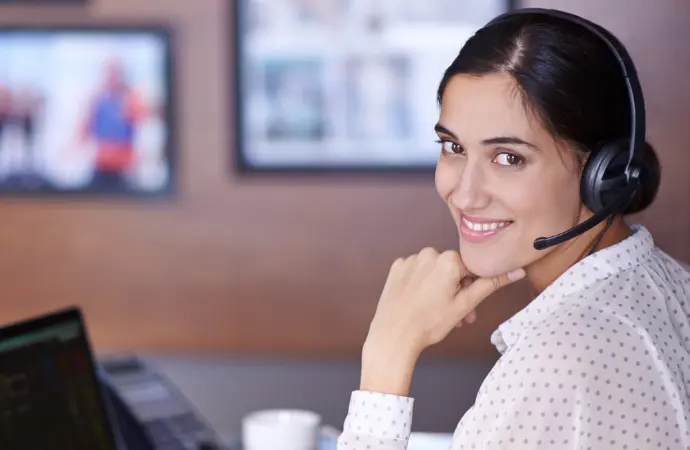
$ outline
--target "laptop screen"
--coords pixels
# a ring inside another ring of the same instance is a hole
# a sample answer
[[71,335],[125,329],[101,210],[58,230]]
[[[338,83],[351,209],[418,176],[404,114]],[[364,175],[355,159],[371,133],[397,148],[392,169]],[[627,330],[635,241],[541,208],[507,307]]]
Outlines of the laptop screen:
[[15,324],[0,329],[0,449],[9,450],[69,449],[74,450],[116,450],[117,446],[101,395],[101,390],[94,368],[93,359],[82,316],[78,309],[68,309]]

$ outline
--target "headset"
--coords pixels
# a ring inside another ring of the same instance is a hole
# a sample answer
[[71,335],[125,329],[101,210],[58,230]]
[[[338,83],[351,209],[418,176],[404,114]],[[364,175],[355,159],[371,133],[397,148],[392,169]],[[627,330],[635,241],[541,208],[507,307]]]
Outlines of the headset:
[[[607,218],[624,211],[648,178],[642,159],[646,138],[646,114],[643,94],[634,63],[624,46],[607,30],[579,16],[557,10],[534,8],[525,8],[508,12],[497,17],[488,23],[486,28],[508,17],[525,14],[542,15],[563,19],[580,26],[592,33],[607,45],[620,65],[625,81],[629,97],[631,116],[631,135],[627,138],[621,138],[601,145],[592,149],[581,178],[580,191],[583,202],[593,212],[593,216],[572,228],[554,236],[537,238],[534,242],[534,249],[541,250],[565,242],[589,230]],[[620,168],[624,163],[625,167],[621,174]]]

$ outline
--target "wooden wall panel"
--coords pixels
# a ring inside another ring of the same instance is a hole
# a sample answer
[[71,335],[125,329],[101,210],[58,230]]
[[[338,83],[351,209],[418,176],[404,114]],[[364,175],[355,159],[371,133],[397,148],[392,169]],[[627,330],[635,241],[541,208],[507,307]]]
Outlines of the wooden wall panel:
[[[2,8],[0,21],[76,21],[169,20],[177,29],[177,65],[181,184],[177,199],[158,203],[37,200],[0,200],[0,277],[1,283],[0,319],[9,321],[73,303],[83,306],[96,346],[111,349],[223,351],[289,355],[357,355],[389,266],[393,259],[430,245],[440,248],[454,248],[458,239],[444,206],[435,194],[432,177],[262,177],[243,180],[228,170],[232,147],[233,119],[230,103],[233,73],[229,55],[228,6],[225,0],[99,0],[88,12],[75,8]],[[648,97],[650,134],[659,151],[665,171],[659,201],[642,219],[657,235],[659,242],[675,256],[690,260],[690,209],[685,203],[690,191],[690,180],[687,176],[690,105],[690,47],[690,3],[682,0],[531,1],[527,6],[553,6],[577,12],[603,23],[622,37],[636,58]],[[481,306],[477,325],[457,332],[447,342],[431,350],[436,355],[492,356],[495,352],[488,339],[491,330],[526,301],[524,289],[515,285]]]

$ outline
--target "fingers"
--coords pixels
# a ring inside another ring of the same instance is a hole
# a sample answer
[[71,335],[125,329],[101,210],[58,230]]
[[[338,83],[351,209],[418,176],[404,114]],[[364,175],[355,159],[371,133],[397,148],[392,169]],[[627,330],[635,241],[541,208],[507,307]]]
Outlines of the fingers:
[[477,314],[475,310],[472,310],[463,320],[469,324],[471,324],[475,322],[477,317]]
[[455,300],[464,305],[458,305],[465,310],[474,310],[478,304],[490,295],[500,289],[514,282],[524,278],[526,272],[522,269],[518,269],[508,273],[488,278],[478,278],[470,285],[465,288],[461,289]]
[[474,281],[478,278],[468,273],[465,277],[460,280],[460,283],[459,288],[464,288],[468,286],[474,282]]
[[389,270],[387,278],[382,291],[382,296],[385,297],[389,294],[387,293],[396,287],[402,278],[404,278],[407,264],[405,258],[397,258],[392,264]]
[[419,252],[406,257],[396,259],[390,269],[388,278],[397,280],[406,279],[413,274],[423,278],[430,272],[439,271],[440,274],[450,280],[455,279],[458,283],[457,287],[460,288],[464,282],[471,282],[473,279],[466,279],[470,274],[467,270],[458,251],[449,250],[439,253],[434,247],[426,247]]
[[406,257],[400,257],[395,260],[389,269],[388,280],[387,280],[389,284],[394,284],[401,280],[406,278],[414,272],[415,268],[418,264],[434,260],[438,254],[438,252],[434,248],[428,247],[423,249],[418,253],[410,255]]
[[417,255],[417,258],[422,261],[428,260],[431,259],[435,259],[436,256],[438,256],[438,252],[435,248],[431,247],[425,247],[427,248],[423,248]]
[[435,272],[435,276],[456,284],[454,289],[458,289],[465,284],[472,281],[472,279],[463,262],[458,251],[449,250],[439,253],[434,247],[425,247],[420,252],[405,257],[397,258],[390,267],[386,285],[384,287],[384,291],[387,291],[386,287],[395,285],[411,283],[424,279]]
[[419,253],[412,254],[406,257],[402,257],[395,260],[394,265],[404,266],[405,270],[413,266],[418,263],[434,260],[439,253],[432,247],[428,247],[423,249]]
[[414,274],[420,275],[418,268],[421,267],[431,267],[434,260],[437,258],[438,254],[437,250],[431,247],[426,247],[416,254],[411,255],[406,258],[406,267],[405,272],[406,276],[411,276]]
[[397,258],[390,267],[388,277],[389,280],[394,279],[399,279],[404,273],[406,266],[407,262],[405,258]]
[[455,271],[461,271],[466,272],[466,269],[461,259],[459,252],[451,250],[449,250],[439,253],[434,247],[425,247],[420,252],[401,258],[395,260],[394,265],[410,265],[427,262],[436,262],[443,267]]
[[475,310],[473,310],[457,323],[455,327],[460,329],[466,322],[469,326],[475,322],[477,318],[477,314]]
[[440,268],[447,271],[452,276],[457,276],[461,280],[468,276],[469,274],[458,251],[447,250],[438,256],[438,264]]

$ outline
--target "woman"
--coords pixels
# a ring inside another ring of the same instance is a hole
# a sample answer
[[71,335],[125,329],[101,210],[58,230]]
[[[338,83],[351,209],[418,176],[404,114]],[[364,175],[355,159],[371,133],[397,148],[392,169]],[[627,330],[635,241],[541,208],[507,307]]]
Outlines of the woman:
[[[338,449],[405,450],[411,427],[413,400],[407,396],[417,359],[424,349],[444,339],[456,325],[474,320],[474,308],[493,291],[524,277],[536,293],[532,303],[497,328],[490,338],[502,355],[481,386],[474,405],[461,419],[453,436],[453,449],[690,449],[690,275],[654,244],[651,234],[641,225],[628,226],[621,216],[641,211],[651,204],[658,190],[659,176],[648,178],[622,213],[565,242],[539,251],[534,248],[535,238],[558,234],[593,216],[581,197],[581,177],[588,158],[601,144],[631,133],[631,105],[620,65],[604,41],[579,23],[546,14],[522,13],[493,21],[470,39],[444,74],[438,93],[441,111],[437,129],[441,151],[436,170],[436,190],[448,206],[459,231],[460,252],[427,250],[393,263],[363,348],[361,388],[353,393],[344,430],[338,441]],[[642,161],[651,174],[659,174],[659,164],[651,146],[645,144]]]

